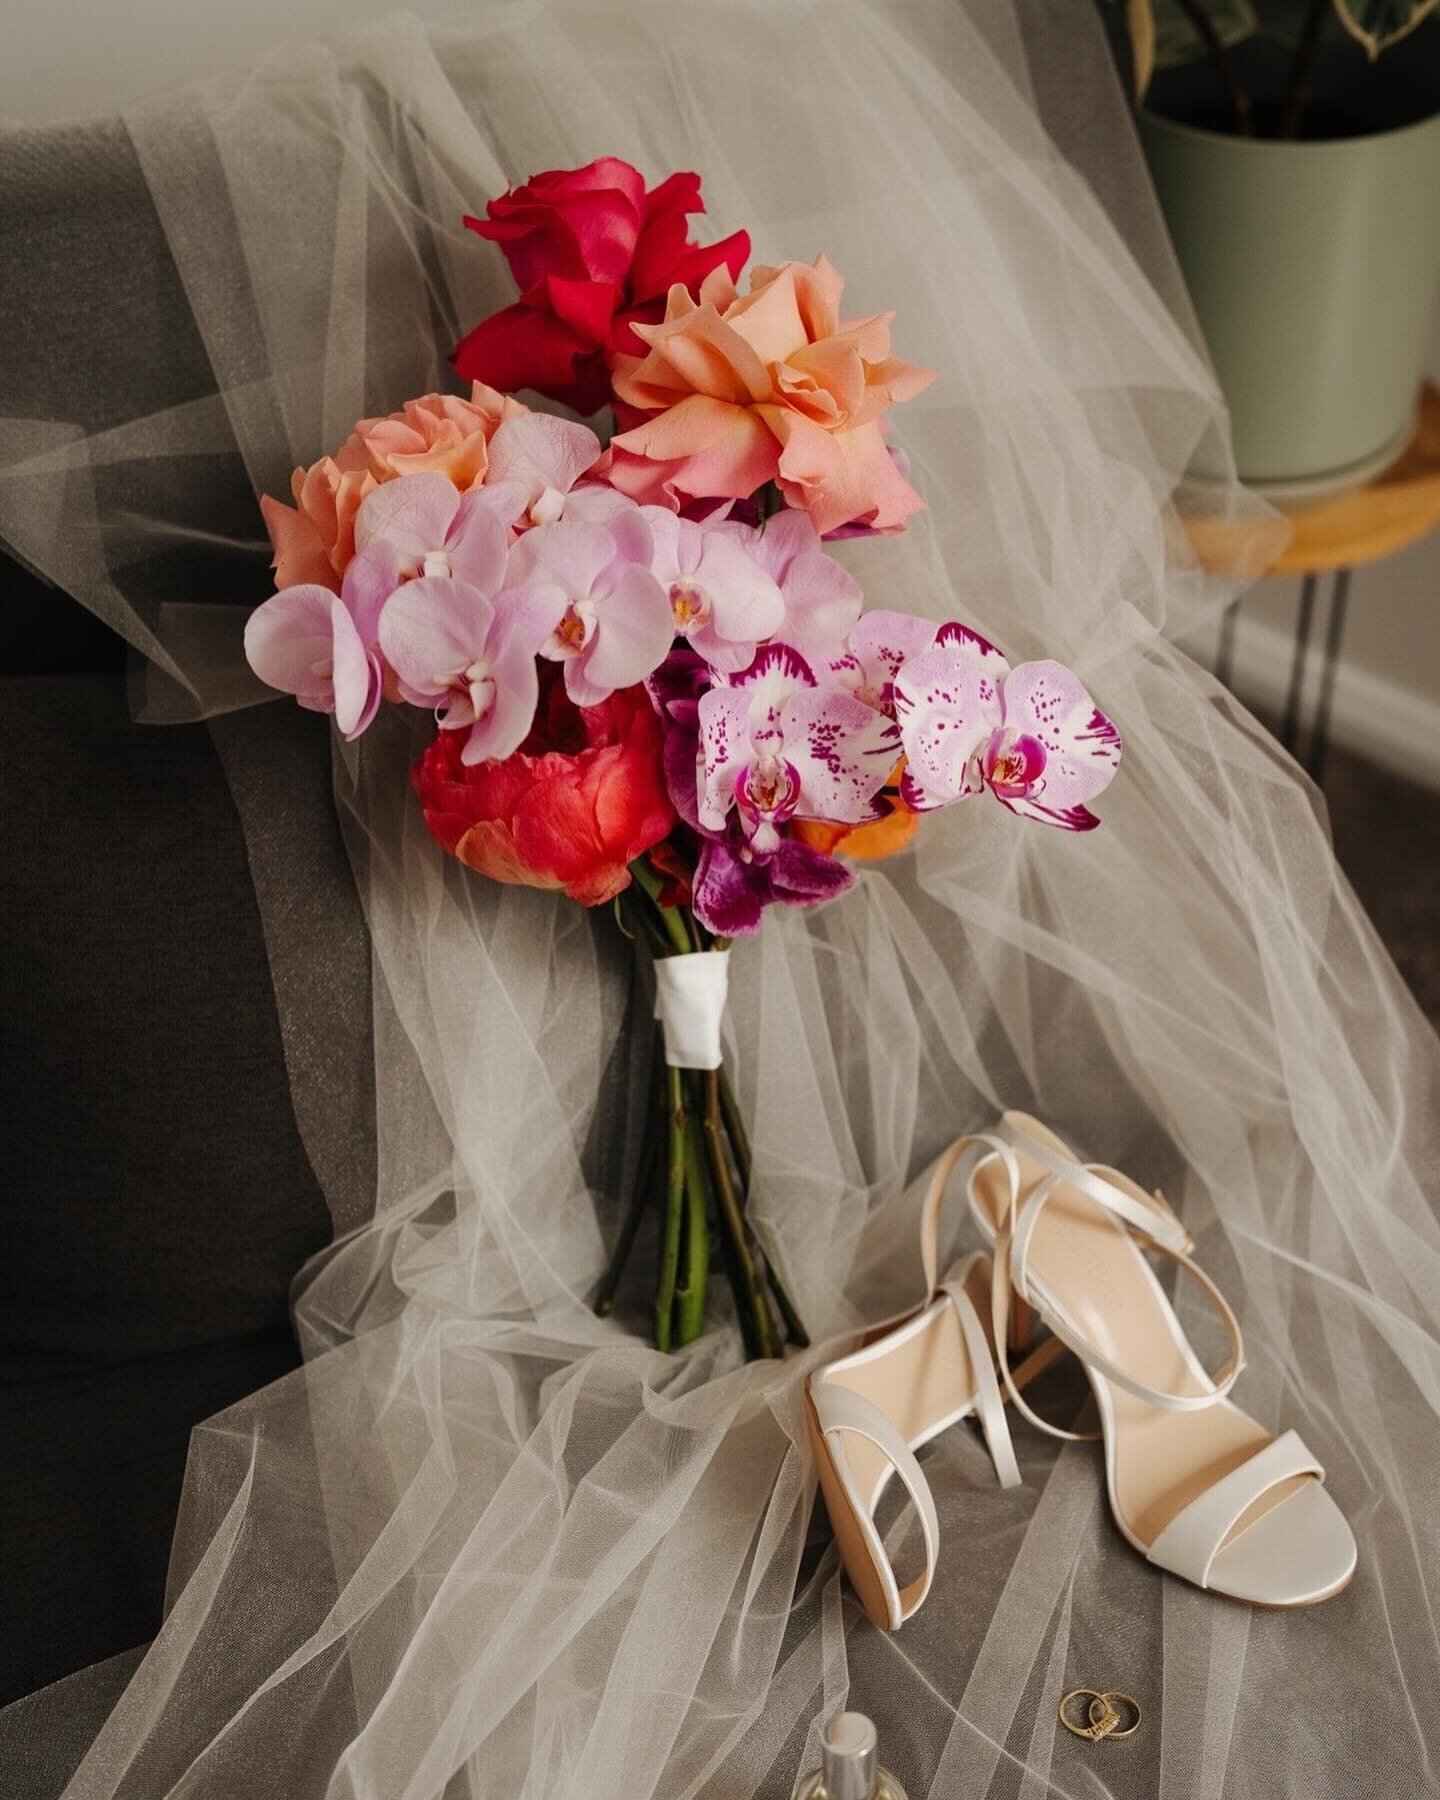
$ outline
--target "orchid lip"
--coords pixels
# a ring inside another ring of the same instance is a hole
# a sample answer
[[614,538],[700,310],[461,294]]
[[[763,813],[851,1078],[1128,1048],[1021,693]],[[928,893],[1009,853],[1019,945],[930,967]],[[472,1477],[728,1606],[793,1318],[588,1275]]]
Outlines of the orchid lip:
[[736,800],[748,833],[753,839],[762,826],[772,827],[790,820],[799,805],[801,788],[799,774],[792,763],[768,753],[738,774],[736,781]]
[[674,582],[669,587],[668,594],[677,628],[683,632],[702,626],[709,620],[711,605],[708,595],[695,583],[682,579]]
[[592,609],[586,604],[572,602],[556,626],[546,650],[552,659],[579,655],[587,646],[594,632],[595,621]]
[[1003,728],[993,733],[983,755],[984,780],[998,796],[1013,799],[1028,798],[1042,785],[1047,756],[1046,748],[1040,740],[1029,734]]

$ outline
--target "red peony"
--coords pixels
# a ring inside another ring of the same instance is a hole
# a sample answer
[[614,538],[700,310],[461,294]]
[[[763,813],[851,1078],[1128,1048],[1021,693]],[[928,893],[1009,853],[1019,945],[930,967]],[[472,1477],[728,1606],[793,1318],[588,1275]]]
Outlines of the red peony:
[[631,331],[632,323],[655,324],[663,319],[667,291],[677,282],[695,293],[704,277],[723,262],[735,279],[749,255],[749,235],[741,230],[719,244],[701,247],[688,242],[688,214],[704,211],[698,175],[678,172],[647,193],[640,172],[618,158],[604,157],[578,170],[545,172],[487,204],[487,219],[465,217],[466,226],[500,246],[522,291],[519,301],[484,320],[458,346],[452,358],[459,375],[510,391],[530,387],[589,416],[611,401],[610,359],[613,354],[643,356],[647,348]]
[[429,831],[446,850],[477,871],[499,881],[542,888],[560,888],[585,906],[606,903],[630,883],[629,863],[666,837],[677,820],[666,792],[662,763],[663,728],[642,687],[619,690],[598,707],[580,709],[567,699],[557,665],[550,663],[535,726],[522,749],[503,761],[466,766],[461,759],[466,733],[442,730],[412,771]]

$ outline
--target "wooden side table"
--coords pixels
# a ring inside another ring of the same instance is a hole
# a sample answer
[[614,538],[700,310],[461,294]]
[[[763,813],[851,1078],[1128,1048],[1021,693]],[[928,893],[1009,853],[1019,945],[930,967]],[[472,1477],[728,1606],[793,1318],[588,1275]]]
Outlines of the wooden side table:
[[[1287,696],[1279,731],[1282,744],[1297,755],[1302,731],[1301,715],[1321,576],[1331,576],[1318,693],[1309,731],[1305,764],[1317,783],[1323,774],[1335,684],[1353,572],[1409,547],[1440,526],[1440,390],[1428,382],[1421,392],[1415,436],[1403,456],[1382,475],[1363,487],[1306,505],[1298,503],[1283,508],[1294,530],[1286,549],[1263,570],[1267,577],[1300,574],[1302,583]],[[1237,601],[1223,615],[1215,669],[1216,676],[1228,687],[1233,670]],[[1203,530],[1190,532],[1203,561],[1206,549]]]

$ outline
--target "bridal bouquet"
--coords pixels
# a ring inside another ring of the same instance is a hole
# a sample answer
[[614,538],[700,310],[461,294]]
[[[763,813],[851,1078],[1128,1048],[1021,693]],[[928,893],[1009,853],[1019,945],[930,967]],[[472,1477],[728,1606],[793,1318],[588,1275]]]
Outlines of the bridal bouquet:
[[[834,539],[897,532],[924,506],[887,434],[886,411],[925,388],[931,374],[891,354],[889,314],[841,317],[842,278],[825,259],[752,268],[745,291],[736,286],[750,250],[745,232],[706,247],[690,242],[688,216],[702,210],[698,177],[676,173],[651,190],[631,165],[606,157],[579,170],[541,173],[464,222],[503,251],[521,295],[468,334],[453,355],[470,397],[430,394],[357,426],[342,447],[292,478],[293,507],[265,498],[279,591],[248,620],[246,651],[258,676],[358,737],[385,702],[425,708],[438,728],[412,775],[428,828],[445,850],[490,880],[559,889],[584,906],[614,906],[621,928],[652,955],[663,1053],[637,1185],[596,1306],[608,1311],[643,1214],[656,1210],[662,1239],[653,1322],[662,1350],[701,1333],[714,1233],[752,1358],[805,1340],[802,1324],[747,1212],[751,1151],[721,1054],[729,946],[759,929],[768,906],[814,906],[853,885],[853,862],[902,850],[926,813],[985,793],[1020,817],[1081,831],[1120,761],[1120,737],[1071,671],[1050,660],[1016,665],[967,625],[864,607],[860,585],[827,548]],[[587,415],[614,413],[608,445],[587,425],[521,403],[522,389]]]

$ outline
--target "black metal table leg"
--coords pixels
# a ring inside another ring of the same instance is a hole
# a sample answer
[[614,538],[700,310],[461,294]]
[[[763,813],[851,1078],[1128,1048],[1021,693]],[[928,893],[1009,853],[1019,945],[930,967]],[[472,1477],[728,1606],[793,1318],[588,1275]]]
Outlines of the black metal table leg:
[[1279,731],[1280,743],[1293,754],[1298,742],[1300,711],[1318,577],[1307,573],[1303,578],[1299,605],[1288,695]]
[[1322,780],[1327,750],[1334,689],[1348,606],[1351,569],[1337,570],[1333,579],[1320,686],[1312,730],[1308,758],[1309,773],[1317,784]]

